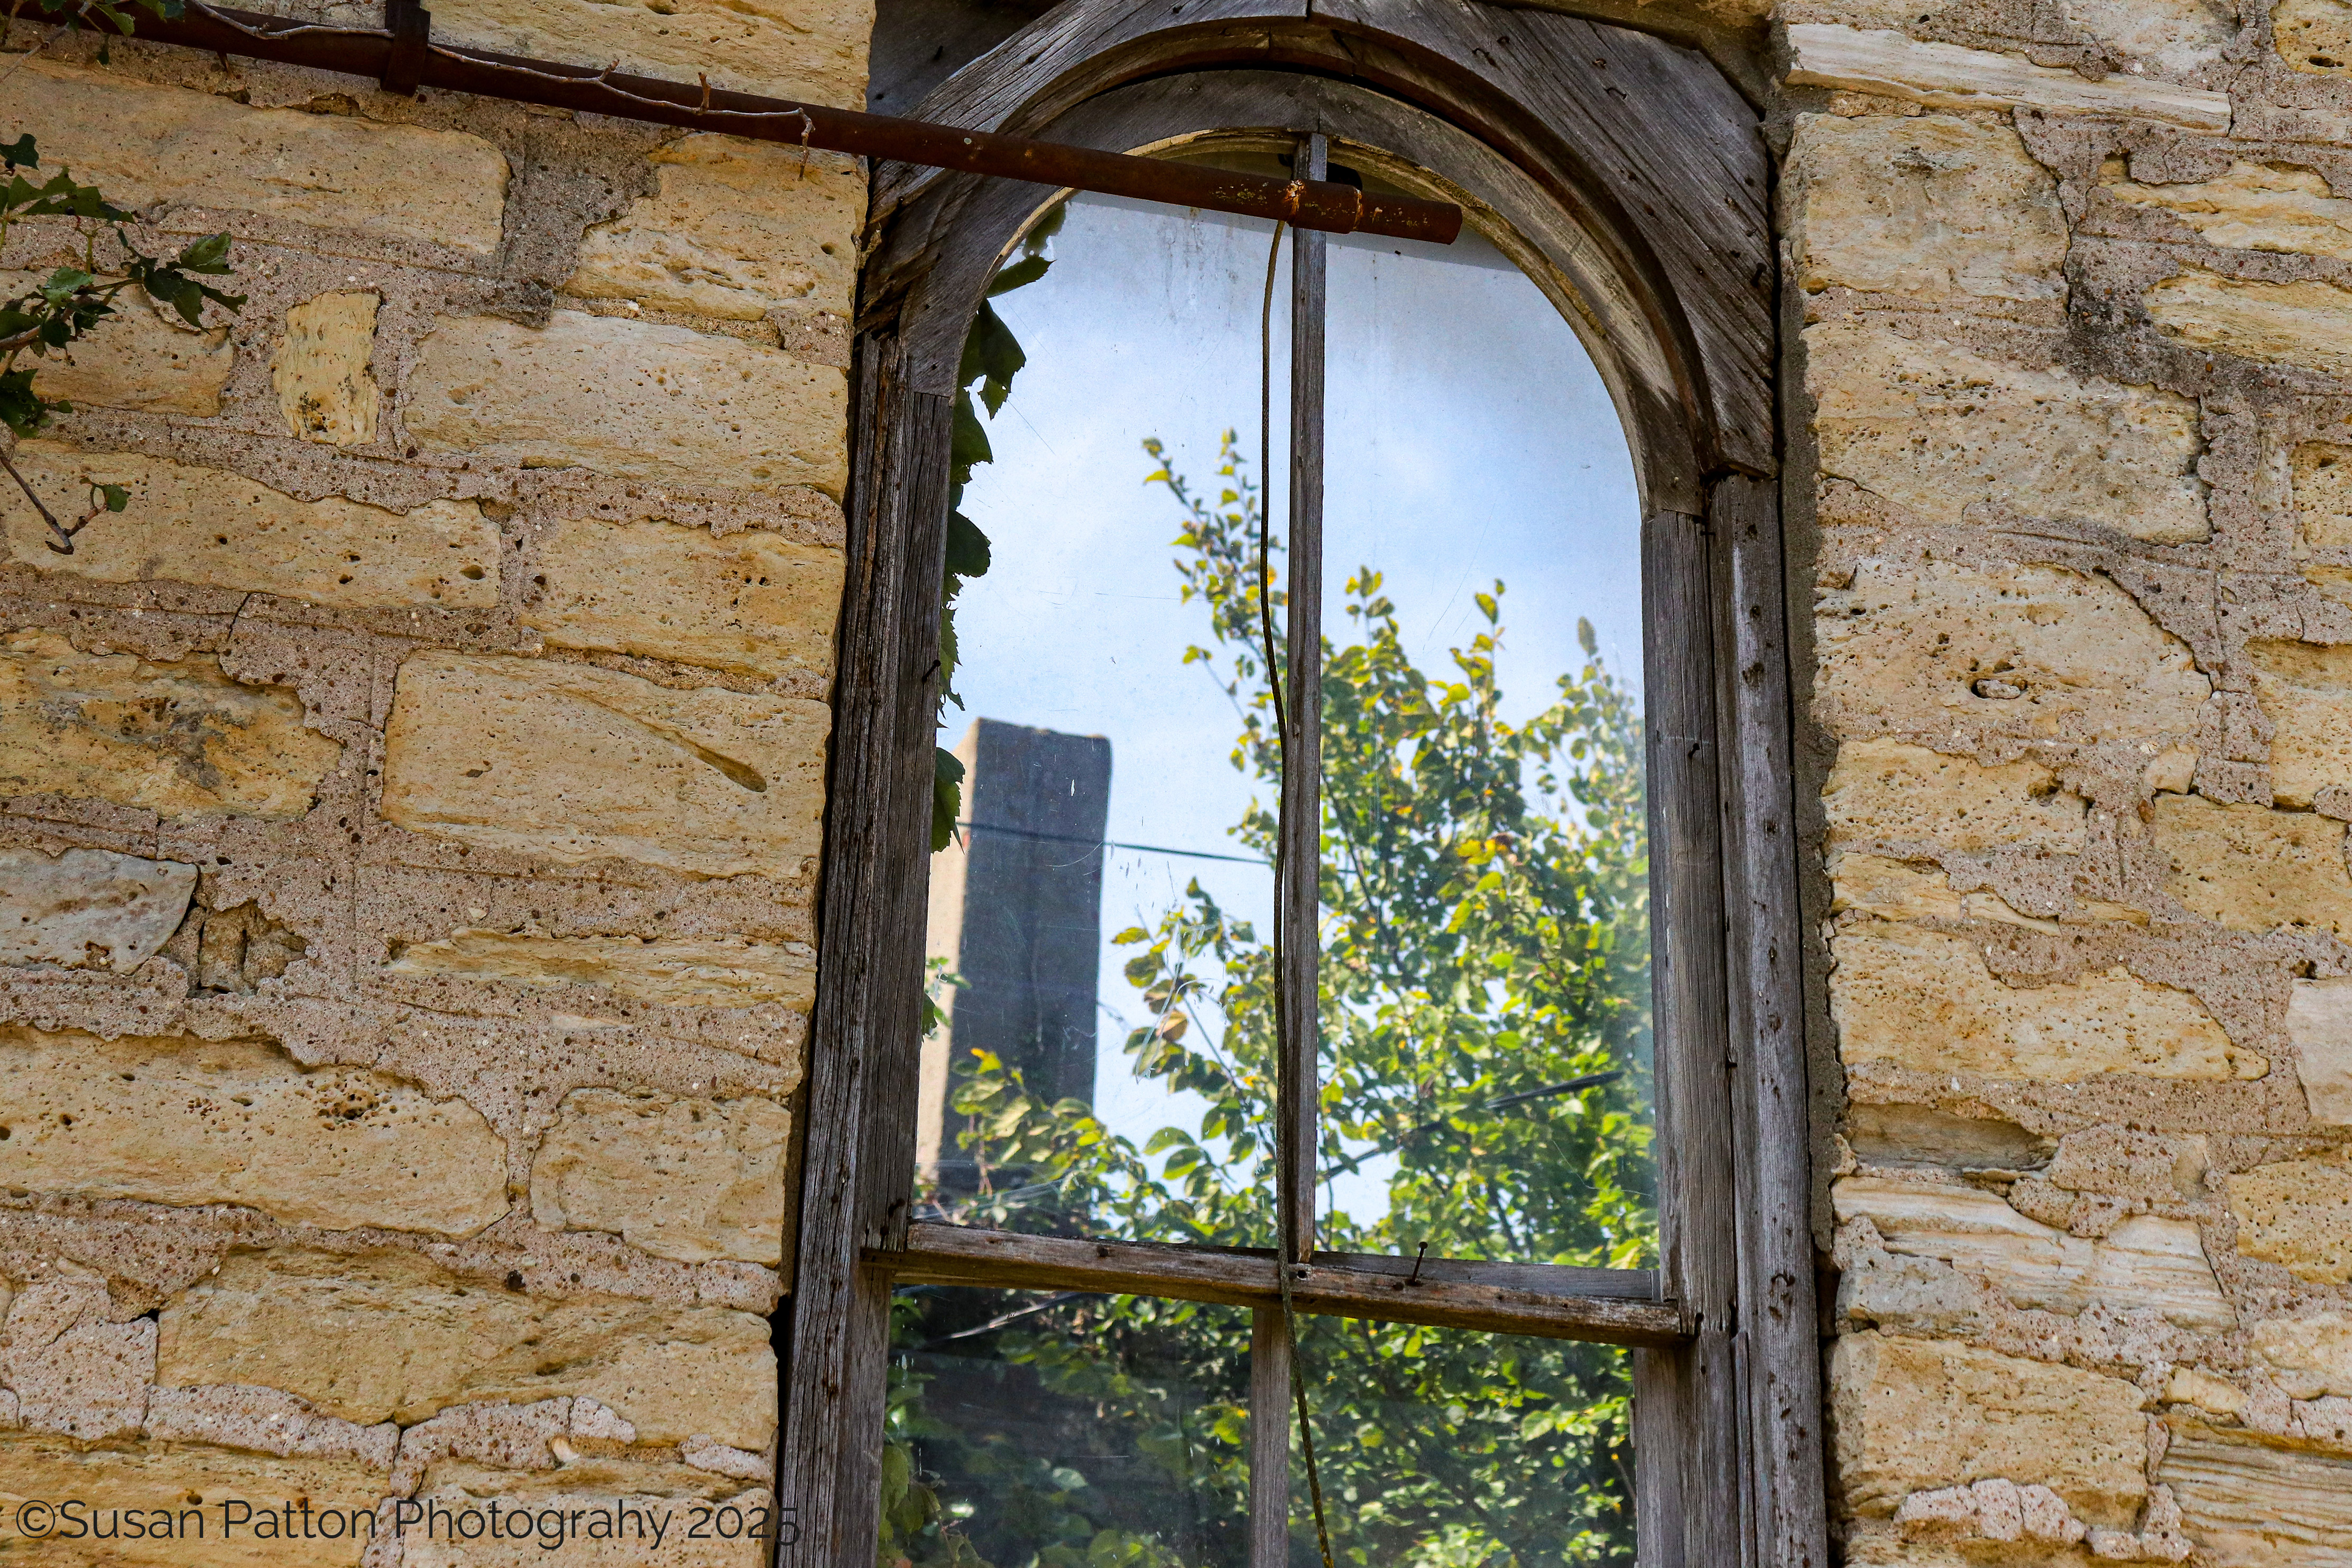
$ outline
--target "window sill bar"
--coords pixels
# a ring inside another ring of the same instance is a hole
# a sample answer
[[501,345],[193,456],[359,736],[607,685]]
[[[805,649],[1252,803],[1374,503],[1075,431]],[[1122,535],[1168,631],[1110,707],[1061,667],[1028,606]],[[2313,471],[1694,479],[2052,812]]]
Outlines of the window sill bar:
[[[864,1261],[901,1281],[1083,1290],[1168,1297],[1255,1307],[1278,1305],[1279,1287],[1271,1253],[1044,1237],[919,1222],[910,1226],[905,1249],[866,1248]],[[1575,1294],[1464,1279],[1458,1260],[1444,1268],[1453,1278],[1411,1277],[1410,1261],[1318,1252],[1313,1265],[1294,1274],[1293,1306],[1303,1312],[1585,1341],[1641,1348],[1672,1348],[1690,1338],[1680,1310],[1671,1302],[1611,1294]],[[1610,1271],[1630,1284],[1638,1271]],[[1524,1279],[1525,1266],[1501,1266]]]

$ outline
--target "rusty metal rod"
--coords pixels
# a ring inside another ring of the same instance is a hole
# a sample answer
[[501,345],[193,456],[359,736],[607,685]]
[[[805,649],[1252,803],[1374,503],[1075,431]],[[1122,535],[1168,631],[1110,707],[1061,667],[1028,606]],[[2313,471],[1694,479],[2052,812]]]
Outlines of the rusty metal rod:
[[1337,233],[1359,232],[1448,244],[1459,235],[1463,214],[1453,205],[1398,195],[1368,194],[1342,184],[1255,174],[774,99],[651,78],[468,49],[431,41],[417,6],[394,5],[392,29],[330,26],[191,3],[176,19],[137,16],[136,37],[373,79],[399,90],[423,87],[592,112],[1066,188],[1285,221],[1297,227]]

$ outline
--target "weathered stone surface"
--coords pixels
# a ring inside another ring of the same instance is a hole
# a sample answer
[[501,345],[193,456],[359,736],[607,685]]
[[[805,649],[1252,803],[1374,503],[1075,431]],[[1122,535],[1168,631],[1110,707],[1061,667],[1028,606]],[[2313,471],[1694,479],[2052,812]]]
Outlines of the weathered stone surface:
[[[282,1458],[189,1445],[89,1449],[62,1437],[0,1437],[0,1514],[14,1534],[19,1504],[28,1500],[86,1499],[95,1515],[110,1509],[152,1525],[158,1514],[192,1530],[190,1516],[201,1516],[205,1533],[184,1539],[126,1536],[117,1522],[93,1526],[116,1531],[103,1555],[93,1554],[91,1540],[9,1541],[10,1560],[27,1568],[291,1568],[358,1563],[365,1538],[327,1539],[320,1516],[332,1512],[346,1526],[351,1514],[370,1515],[383,1489],[383,1473],[353,1459]],[[223,1504],[246,1503],[248,1521],[232,1532],[223,1531]],[[272,1513],[290,1503],[297,1510],[290,1531]],[[299,1506],[309,1501],[312,1531],[306,1537]]]
[[2337,0],[2276,0],[2271,8],[2274,47],[2290,68],[2315,74],[2334,75],[2352,74],[2352,10]]
[[370,1226],[454,1235],[474,1234],[506,1212],[504,1144],[478,1112],[459,1101],[436,1101],[410,1084],[362,1068],[303,1068],[276,1047],[255,1042],[120,1037],[0,1028],[0,1080],[10,1084],[4,1117],[10,1135],[0,1142],[0,1185],[187,1205],[215,1203],[248,1205],[287,1221],[338,1228]]
[[706,71],[713,86],[854,109],[865,108],[866,52],[875,20],[871,0],[745,0],[732,5],[712,0],[445,0],[447,21],[436,12],[436,33],[446,32],[449,41],[491,50],[603,68],[618,58],[625,68],[684,80]]
[[2206,1549],[2200,1559],[2215,1563],[2326,1568],[2352,1561],[2352,1515],[2345,1502],[2352,1494],[2352,1461],[2291,1450],[2243,1431],[2222,1432],[2193,1420],[2175,1422],[2158,1477],[2174,1493],[2189,1534]]
[[843,552],[761,530],[748,530],[719,538],[701,529],[653,521],[617,524],[572,518],[543,548],[539,569],[545,587],[520,617],[558,646],[641,655],[770,678],[800,673],[830,676],[845,566]]
[[1899,742],[1874,738],[1843,744],[1822,795],[1832,841],[1927,841],[1953,848],[1979,849],[2011,844],[2032,845],[2058,853],[2079,853],[2084,846],[2086,803],[2061,788],[2047,770],[2030,763],[1985,765]]
[[2324,177],[2308,167],[2238,160],[2225,174],[2211,180],[2149,184],[2131,180],[2122,161],[2116,159],[2102,170],[2100,187],[2119,201],[2169,211],[2210,244],[2227,247],[2315,255],[2352,260],[2352,200],[2337,198]]
[[2352,1125],[2352,979],[2294,981],[2286,1016],[2287,1034],[2296,1051],[2298,1074],[2313,1121],[2326,1125]]
[[2197,405],[2174,392],[2074,376],[2055,367],[2034,368],[1987,359],[1949,343],[1915,342],[1865,321],[1839,321],[1806,329],[1807,384],[1815,401],[1822,473],[1848,479],[1930,522],[1959,524],[1979,502],[2027,515],[2101,523],[2148,542],[2176,543],[2201,540],[2209,533],[2203,485],[2194,471],[2200,444]]
[[624,936],[562,938],[467,929],[442,941],[410,944],[387,968],[391,973],[518,982],[536,985],[578,984],[606,987],[630,1000],[667,1006],[740,1008],[773,1003],[805,1011],[813,1003],[816,962],[814,949],[803,943],[771,944],[737,938],[648,940]]
[[0,1372],[18,1400],[18,1418],[25,1427],[95,1442],[140,1430],[155,1365],[155,1323],[143,1318],[120,1322],[109,1321],[107,1290],[102,1280],[79,1272],[34,1283],[15,1296],[7,1309],[5,1336],[0,1336]]
[[383,814],[401,827],[574,864],[614,856],[708,875],[795,875],[819,849],[828,710],[822,703],[717,689],[677,690],[623,673],[562,662],[427,652],[403,665],[386,736]]
[[[1979,890],[1963,894],[1954,890],[1948,874],[1929,864],[1901,861],[1876,855],[1839,852],[1829,858],[1833,889],[1832,914],[1853,910],[1895,921],[1990,921],[2053,932],[2065,929],[2065,922],[2021,914],[1995,893]],[[2149,916],[2142,910],[2101,900],[2082,900],[2075,921],[2147,923]]]
[[[730,1507],[747,1532],[763,1517],[772,1518],[773,1499],[768,1491],[687,1466],[598,1458],[539,1473],[520,1472],[449,1460],[433,1465],[413,1504],[420,1521],[407,1532],[402,1568],[759,1568],[769,1560],[770,1542],[721,1537],[716,1510]],[[495,1500],[503,1521],[528,1512],[533,1523],[519,1536],[510,1525],[502,1542],[488,1539],[488,1510]],[[472,1512],[474,1521],[425,1532],[434,1508],[446,1520]],[[558,1548],[547,1551],[538,1531],[542,1521]],[[571,1540],[562,1539],[561,1520],[574,1521]],[[698,1508],[711,1510],[695,1538]],[[478,1539],[450,1539],[469,1530]],[[617,1521],[618,1536],[604,1534]]]
[[2104,43],[2169,74],[2179,75],[2196,70],[2218,58],[2239,30],[2234,7],[2225,0],[2068,0],[2063,9],[2067,18]]
[[1782,195],[1792,258],[1801,285],[1809,291],[1841,287],[1928,300],[1977,298],[2053,301],[2063,298],[2067,232],[2052,175],[2030,157],[2015,131],[2007,125],[1946,116],[1846,118],[1833,115],[1800,115]]
[[691,1263],[730,1258],[774,1267],[780,1263],[783,1218],[783,1165],[790,1141],[791,1115],[782,1106],[762,1099],[705,1100],[585,1089],[565,1098],[561,1121],[546,1134],[531,1169],[532,1217],[543,1226],[614,1232],[646,1251]]
[[2352,549],[2352,447],[2324,442],[2307,442],[2294,447],[2291,461],[2291,492],[2298,526],[2298,543],[2305,549]]
[[2150,1310],[2186,1328],[2224,1331],[2236,1326],[2236,1313],[2221,1293],[2193,1224],[2146,1215],[2126,1219],[2101,1240],[2076,1237],[2021,1215],[1993,1193],[1848,1176],[1832,1189],[1838,1219],[1868,1218],[1892,1253],[1939,1258],[1985,1279],[2017,1305],[2076,1314],[2095,1301],[2125,1310]]
[[2028,1171],[2048,1164],[2056,1145],[2011,1121],[1988,1117],[1961,1116],[1914,1105],[1858,1102],[1848,1107],[1843,1135],[1858,1155],[1875,1164],[1969,1170]]
[[1840,88],[1910,100],[1938,109],[1994,110],[2025,106],[2066,112],[2120,115],[2210,130],[2227,130],[2231,119],[2227,96],[2118,74],[2095,82],[2067,69],[2037,66],[2015,56],[1913,39],[1896,31],[1802,22],[1787,28],[1793,61],[1786,80],[1792,85]]
[[2152,838],[2171,864],[2168,889],[2189,909],[2231,929],[2260,931],[2282,926],[2309,927],[2343,935],[2352,932],[2352,875],[2347,875],[2344,856],[2345,823],[2305,812],[2282,812],[2253,805],[2220,805],[2194,795],[2160,795],[2153,802]]
[[2260,362],[2294,365],[2337,376],[2352,375],[2352,294],[2326,283],[2310,280],[2278,283],[2225,278],[2196,268],[2153,286],[2146,295],[2149,315],[2174,338],[2195,348],[2239,355]]
[[1890,1516],[1906,1493],[1993,1478],[2047,1486],[2086,1522],[2129,1526],[2146,1492],[2142,1394],[2127,1383],[2068,1367],[2018,1359],[1959,1344],[1889,1337],[1869,1331],[1841,1338],[1832,1357],[1830,1396],[1837,1482],[1848,1510],[1864,1516]]
[[[162,1441],[195,1442],[277,1455],[353,1459],[387,1472],[394,1461],[401,1430],[390,1421],[366,1426],[314,1411],[307,1402],[280,1390],[247,1384],[218,1384],[189,1388],[158,1387],[148,1391],[145,1435]],[[301,1331],[315,1334],[318,1325],[309,1324]]]
[[37,850],[0,848],[0,964],[38,963],[127,973],[152,958],[178,927],[196,885],[196,868],[92,849],[70,849],[54,858]]
[[334,1415],[357,1423],[416,1423],[455,1405],[496,1401],[525,1404],[566,1395],[588,1395],[633,1426],[638,1441],[674,1443],[705,1432],[730,1444],[763,1449],[773,1433],[775,1359],[764,1319],[715,1306],[678,1308],[601,1297],[546,1300],[452,1275],[412,1253],[349,1256],[291,1250],[236,1254],[162,1313],[159,1381],[168,1384],[248,1384],[284,1390]]
[[2273,1320],[2255,1325],[2250,1337],[2256,1352],[2291,1398],[2306,1400],[2352,1394],[2352,1315],[2338,1311],[2291,1319]]
[[866,181],[856,159],[820,152],[803,156],[798,148],[715,134],[693,134],[658,150],[651,156],[658,170],[656,195],[636,199],[620,217],[588,230],[566,292],[582,297],[627,299],[663,309],[735,320],[761,321],[772,309],[822,310],[846,317],[854,306],[856,237],[865,218]]
[[134,454],[90,454],[48,441],[24,442],[14,461],[61,517],[83,510],[89,484],[116,483],[132,491],[128,513],[101,518],[84,530],[70,558],[47,549],[47,531],[27,506],[11,508],[6,523],[9,555],[16,563],[107,582],[161,580],[272,594],[336,607],[361,608],[420,605],[483,609],[498,604],[499,532],[473,500],[435,500],[404,514],[332,496],[307,502],[236,473]]
[[50,794],[102,799],[179,819],[215,813],[263,816],[297,816],[310,809],[318,784],[341,752],[338,744],[305,728],[301,705],[284,688],[244,686],[225,677],[210,655],[156,664],[128,654],[84,654],[51,632],[17,632],[0,638],[0,795]]
[[335,291],[309,300],[287,311],[285,335],[272,361],[272,382],[289,431],[305,439],[339,447],[364,444],[375,438],[380,403],[380,392],[369,370],[381,296],[372,291]]
[[1912,567],[1875,559],[1861,563],[1849,587],[1822,594],[1818,615],[1820,670],[1816,690],[1822,719],[1837,733],[1856,737],[1885,727],[1945,732],[1967,720],[2011,733],[2096,740],[2194,734],[2210,684],[2183,644],[2168,635],[2109,579],[2047,567],[1976,568],[1932,559]]
[[429,447],[530,467],[583,467],[625,478],[765,489],[809,484],[838,499],[846,481],[846,375],[840,370],[802,363],[775,349],[664,324],[558,310],[542,329],[495,318],[441,318],[405,381],[404,416],[409,431]]
[[100,186],[118,205],[244,209],[321,228],[435,243],[482,258],[499,246],[508,169],[494,145],[471,134],[289,110],[247,108],[223,95],[131,81],[118,74],[35,59],[0,86],[0,120],[37,126],[45,169],[68,164],[79,180]]
[[2352,783],[2352,645],[2318,646],[2296,642],[2258,641],[2248,644],[2258,701],[2274,727],[2271,761],[2273,797],[2280,805],[2308,808],[2320,789]]
[[[20,367],[37,365],[43,395],[72,404],[208,416],[219,414],[221,395],[235,361],[226,328],[201,331],[186,326],[175,313],[161,314],[142,291],[132,288],[118,297],[115,314],[100,329],[74,345],[70,360],[60,354],[20,361]],[[47,277],[46,273],[0,269],[0,298],[16,298]]]
[[2074,981],[2027,988],[2008,986],[1991,975],[1977,945],[1959,935],[1872,921],[1843,928],[1834,937],[1831,1002],[1847,1062],[1884,1062],[1931,1071],[1968,1071],[1995,1078],[2073,1082],[2108,1073],[2192,1080],[2263,1077],[2268,1067],[2261,1057],[2235,1047],[2204,1007],[2187,993],[2141,980],[2120,967]]
[[2339,1285],[2352,1279],[2352,1172],[2342,1163],[2305,1158],[2266,1164],[2226,1178],[2230,1205],[2239,1222],[2238,1251],[2284,1267],[2301,1279]]

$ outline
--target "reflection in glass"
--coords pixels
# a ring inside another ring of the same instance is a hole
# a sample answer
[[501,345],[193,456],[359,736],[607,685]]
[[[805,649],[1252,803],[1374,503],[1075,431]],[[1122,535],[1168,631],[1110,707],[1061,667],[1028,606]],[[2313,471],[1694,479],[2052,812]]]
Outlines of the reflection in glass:
[[1450,248],[1356,237],[1330,243],[1324,706],[1323,977],[1327,1248],[1623,1268],[1654,1260],[1650,1165],[1647,857],[1639,680],[1642,643],[1639,506],[1622,427],[1594,366],[1557,308],[1493,246],[1471,234]]
[[913,1568],[1074,1568],[1093,1563],[1246,1568],[1248,1358],[1251,1313],[1244,1309],[1168,1300],[917,1286],[894,1294],[890,1406],[885,1451],[882,1563],[903,1559]]
[[[954,590],[950,676],[961,707],[945,710],[939,741],[962,770],[954,839],[933,857],[929,926],[937,1023],[926,1042],[917,1119],[917,1216],[1024,1230],[1253,1244],[1270,1238],[1270,1049],[1245,1031],[1229,1040],[1213,1002],[1255,963],[1273,891],[1264,845],[1233,830],[1274,797],[1230,762],[1237,709],[1249,710],[1253,688],[1229,689],[1192,649],[1210,640],[1198,577],[1256,581],[1251,560],[1213,555],[1231,542],[1191,542],[1145,442],[1165,436],[1168,464],[1192,474],[1226,510],[1255,519],[1259,331],[1272,225],[1085,195],[1067,202],[1050,240],[1014,253],[973,336],[957,436],[958,515],[985,546],[950,553],[971,565]],[[1132,934],[1176,907],[1213,910],[1226,939],[1145,971]],[[1207,1070],[1167,1071],[1155,1053],[1170,1041],[1206,1051]],[[1287,375],[1277,310],[1275,376]]]
[[[1336,1560],[1381,1568],[1553,1568],[1632,1563],[1633,1554],[1633,1457],[1628,1441],[1629,1355],[1612,1347],[1453,1330],[1309,1317],[1299,1321],[1299,1350],[1309,1389],[1318,1467]],[[1318,1564],[1304,1466],[1293,1459],[1291,1568]]]

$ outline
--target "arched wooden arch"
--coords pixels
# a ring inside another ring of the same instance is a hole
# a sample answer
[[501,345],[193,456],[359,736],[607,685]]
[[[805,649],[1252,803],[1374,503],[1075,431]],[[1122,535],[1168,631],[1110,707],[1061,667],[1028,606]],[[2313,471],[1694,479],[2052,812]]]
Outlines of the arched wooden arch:
[[[1528,272],[1579,331],[1612,391],[1633,448],[1643,498],[1663,1285],[1689,1331],[1680,1349],[1636,1352],[1637,1540],[1645,1566],[1817,1568],[1826,1561],[1818,1354],[1812,1286],[1787,664],[1778,507],[1770,163],[1755,111],[1701,54],[1618,26],[1455,0],[1352,0],[1277,7],[1265,0],[1070,0],[942,84],[922,118],[1126,152],[1271,148],[1318,131],[1340,161],[1464,206],[1469,220]],[[799,1532],[784,1561],[865,1568],[872,1559],[887,1331],[888,1256],[906,1240],[950,419],[963,337],[997,264],[1057,191],[887,164],[877,170],[856,344],[853,475],[821,914],[821,976],[812,1043],[782,1459],[783,1496]]]

